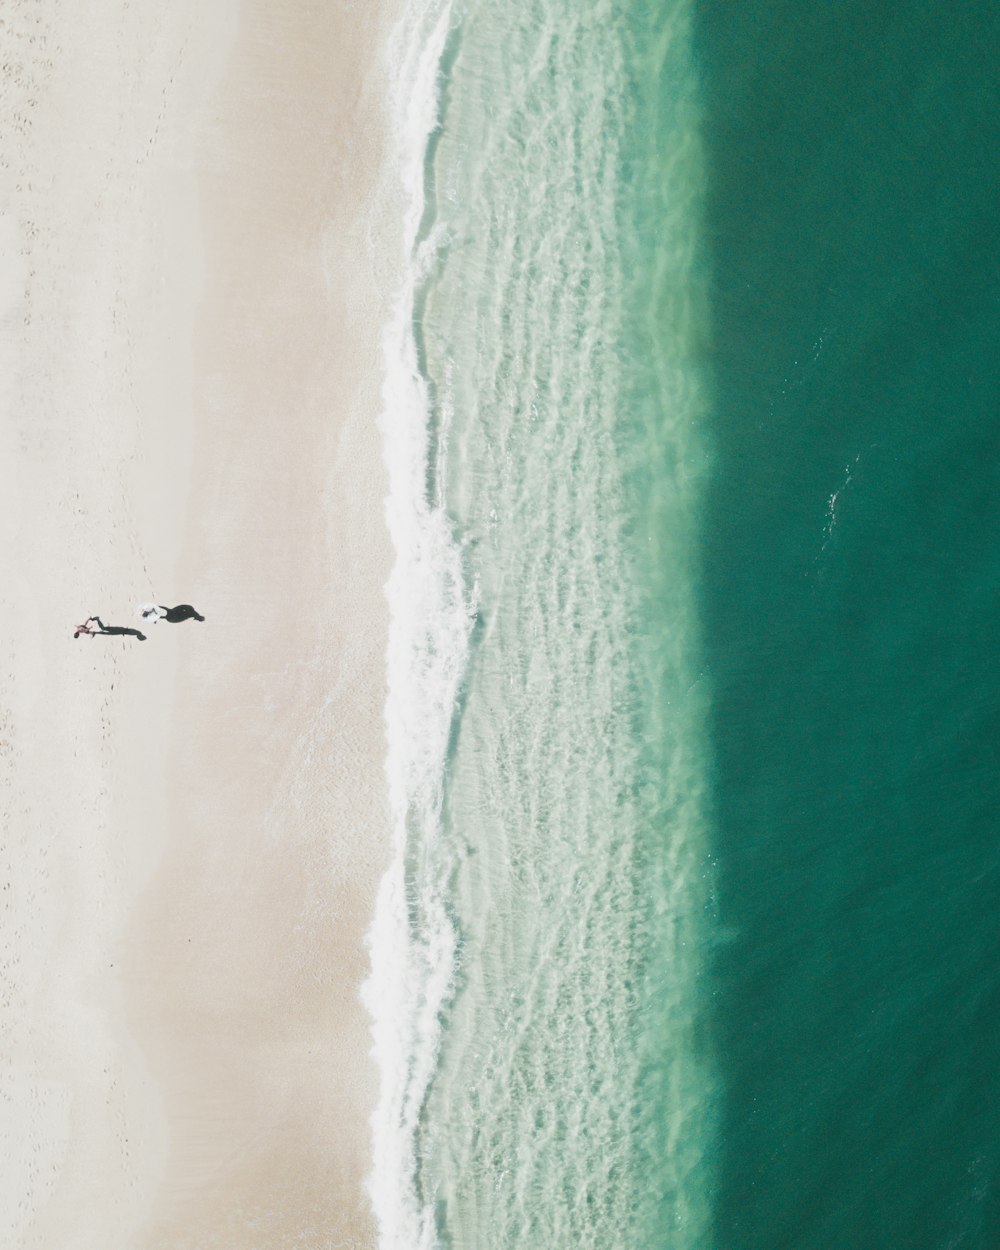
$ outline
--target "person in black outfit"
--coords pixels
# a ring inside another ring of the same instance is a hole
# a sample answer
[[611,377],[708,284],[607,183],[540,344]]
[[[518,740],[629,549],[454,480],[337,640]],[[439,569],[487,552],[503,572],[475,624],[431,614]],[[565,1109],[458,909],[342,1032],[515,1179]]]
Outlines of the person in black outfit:
[[[133,636],[142,641],[146,641],[146,636],[138,630],[130,627],[114,626],[105,625],[98,616],[90,616],[83,625],[77,627],[73,637],[77,640],[82,633],[92,637],[97,634],[110,635],[126,635]],[[92,628],[95,623],[98,629]]]
[[178,623],[192,618],[198,621],[204,621],[205,617],[201,615],[189,604],[182,604],[169,608],[158,604],[161,614],[160,618],[172,623]]

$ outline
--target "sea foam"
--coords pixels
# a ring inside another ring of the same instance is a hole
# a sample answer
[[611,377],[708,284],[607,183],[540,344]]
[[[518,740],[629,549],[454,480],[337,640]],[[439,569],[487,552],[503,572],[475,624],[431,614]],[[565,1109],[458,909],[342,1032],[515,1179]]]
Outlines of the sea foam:
[[381,1076],[381,1092],[373,1118],[374,1160],[368,1186],[384,1250],[425,1250],[434,1244],[433,1221],[418,1192],[415,1149],[421,1109],[435,1067],[440,1037],[440,1016],[452,984],[457,936],[444,906],[443,883],[425,883],[415,899],[407,867],[411,856],[435,842],[440,822],[444,769],[458,688],[465,667],[474,606],[464,584],[460,551],[443,508],[427,497],[431,407],[427,384],[419,369],[413,317],[417,295],[438,243],[433,233],[422,232],[425,209],[424,173],[428,143],[437,123],[439,66],[450,28],[451,4],[443,0],[410,7],[390,41],[397,162],[405,196],[404,242],[406,257],[401,287],[383,337],[384,379],[381,429],[389,481],[386,516],[397,559],[386,588],[390,609],[386,719],[388,780],[392,826],[392,861],[381,884],[368,940],[372,969],[361,993],[372,1019],[373,1051]]

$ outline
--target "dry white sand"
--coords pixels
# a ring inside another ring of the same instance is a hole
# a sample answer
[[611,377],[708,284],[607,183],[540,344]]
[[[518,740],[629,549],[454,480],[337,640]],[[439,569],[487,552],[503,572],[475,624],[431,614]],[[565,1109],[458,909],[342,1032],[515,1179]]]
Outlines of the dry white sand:
[[[0,387],[0,541],[3,641],[0,645],[0,1245],[43,1249],[370,1247],[375,1233],[362,1182],[370,1167],[369,1119],[376,1094],[367,1019],[357,993],[367,969],[363,940],[387,851],[383,724],[388,542],[383,523],[379,332],[392,292],[398,209],[387,151],[382,50],[393,14],[384,7],[313,0],[91,0],[68,11],[54,0],[9,0],[0,11]],[[135,604],[192,602],[207,620],[147,627],[148,638],[72,638],[72,626],[89,614],[136,627]]]

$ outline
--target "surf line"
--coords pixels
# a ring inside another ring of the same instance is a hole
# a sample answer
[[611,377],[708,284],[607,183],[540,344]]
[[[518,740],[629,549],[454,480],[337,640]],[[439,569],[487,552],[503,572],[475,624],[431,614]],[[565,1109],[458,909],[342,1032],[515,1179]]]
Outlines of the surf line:
[[367,943],[372,968],[361,994],[371,1019],[373,1051],[381,1086],[372,1119],[373,1157],[367,1184],[383,1250],[431,1250],[436,1244],[433,1211],[419,1190],[417,1146],[422,1110],[437,1063],[443,1011],[452,989],[457,937],[445,906],[445,882],[433,879],[421,849],[433,845],[440,833],[444,770],[459,684],[465,671],[475,606],[465,586],[461,554],[442,506],[432,504],[427,491],[432,417],[429,386],[420,369],[414,325],[416,301],[436,248],[435,235],[425,230],[426,153],[439,119],[440,68],[452,24],[451,0],[424,0],[409,6],[389,41],[393,81],[390,105],[395,141],[394,159],[405,198],[403,265],[395,306],[383,334],[384,379],[380,425],[389,483],[385,515],[397,558],[385,589],[391,612],[387,652],[386,763],[391,825],[391,861],[381,883]]

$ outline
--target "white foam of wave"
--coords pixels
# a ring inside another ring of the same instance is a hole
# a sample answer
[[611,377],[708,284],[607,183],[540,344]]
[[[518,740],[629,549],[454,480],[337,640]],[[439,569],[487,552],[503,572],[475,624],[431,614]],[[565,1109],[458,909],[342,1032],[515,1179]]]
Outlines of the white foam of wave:
[[392,316],[383,336],[384,368],[382,436],[389,481],[385,512],[397,559],[386,588],[391,614],[388,648],[387,767],[393,827],[393,859],[380,887],[368,942],[372,971],[361,992],[372,1021],[373,1049],[382,1085],[372,1122],[374,1155],[368,1186],[383,1250],[431,1250],[436,1240],[430,1195],[421,1194],[417,1172],[417,1138],[422,1107],[437,1063],[441,1013],[451,989],[457,938],[444,906],[443,883],[434,882],[426,859],[440,828],[443,776],[458,686],[465,667],[474,608],[464,586],[460,553],[445,512],[427,499],[430,403],[427,383],[420,373],[414,330],[415,298],[435,253],[435,237],[419,238],[425,202],[424,176],[427,144],[437,123],[439,66],[450,26],[451,0],[414,0],[391,41],[398,165],[406,197],[405,242],[409,262]]

